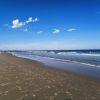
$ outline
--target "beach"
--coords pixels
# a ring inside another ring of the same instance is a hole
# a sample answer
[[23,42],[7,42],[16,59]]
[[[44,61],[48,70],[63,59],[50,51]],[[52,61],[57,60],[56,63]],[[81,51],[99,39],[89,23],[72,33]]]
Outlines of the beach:
[[77,73],[66,71],[54,68],[49,67],[37,61],[27,59],[23,58],[19,58],[3,52],[1,53],[0,54],[0,100],[100,100],[100,79],[94,77],[84,76],[86,75],[81,75]]

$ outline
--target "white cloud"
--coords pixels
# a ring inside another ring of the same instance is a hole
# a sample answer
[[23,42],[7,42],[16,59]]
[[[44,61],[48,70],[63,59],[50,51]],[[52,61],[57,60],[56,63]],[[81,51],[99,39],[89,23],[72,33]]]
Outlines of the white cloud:
[[26,22],[27,24],[33,21],[32,17],[29,17],[27,21],[26,19]]
[[34,19],[31,17],[29,17],[27,21],[26,19],[26,24],[33,22],[34,24],[34,22],[38,22],[40,20],[38,18],[34,18]]
[[10,27],[15,28],[19,28],[33,22],[34,24],[34,22],[38,22],[40,20],[38,18],[34,18],[34,19],[31,17],[29,17],[28,20],[24,21],[25,22],[20,22],[19,19],[16,19],[12,21],[12,26]]
[[53,31],[54,35],[55,33],[59,33],[60,31],[60,29],[54,29]]
[[25,25],[25,23],[24,22],[20,22],[19,19],[16,19],[12,21],[12,28],[19,28]]
[[69,32],[71,32],[77,30],[74,28],[70,28],[66,30]]
[[37,18],[33,19],[33,22],[38,22],[39,20],[40,19]]
[[37,34],[39,34],[43,33],[43,31],[38,31]]

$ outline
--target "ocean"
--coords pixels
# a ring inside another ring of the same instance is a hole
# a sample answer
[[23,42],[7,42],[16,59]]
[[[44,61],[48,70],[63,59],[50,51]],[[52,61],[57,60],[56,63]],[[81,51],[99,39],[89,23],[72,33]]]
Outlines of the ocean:
[[90,64],[91,66],[95,66],[99,67],[100,65],[100,50],[36,50],[32,51],[22,51],[18,52],[20,51],[14,51],[18,54],[24,55],[23,54],[25,55],[26,53],[26,55],[37,56],[45,57],[57,59],[64,61],[68,61],[77,62],[84,64]]
[[46,65],[53,67],[54,67],[66,70],[71,71],[77,72],[83,74],[95,76],[100,78],[100,50],[30,50],[28,51],[9,51],[10,54],[11,52],[11,54],[19,57],[26,58],[39,61],[45,64]]

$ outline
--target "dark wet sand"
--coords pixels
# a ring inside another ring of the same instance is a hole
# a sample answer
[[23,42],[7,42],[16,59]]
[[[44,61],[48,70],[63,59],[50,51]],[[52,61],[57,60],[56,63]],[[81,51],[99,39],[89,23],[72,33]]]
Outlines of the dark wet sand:
[[1,53],[0,56],[0,100],[100,100],[100,79],[98,79],[90,77],[83,76],[75,73],[69,72],[64,71],[52,68],[47,67],[41,63],[34,61],[26,59],[18,58],[5,53]]

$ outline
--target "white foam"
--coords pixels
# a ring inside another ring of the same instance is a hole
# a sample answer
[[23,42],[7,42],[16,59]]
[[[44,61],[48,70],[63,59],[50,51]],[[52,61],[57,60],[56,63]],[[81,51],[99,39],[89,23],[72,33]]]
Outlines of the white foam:
[[60,52],[56,54],[67,55],[81,55],[86,56],[84,55],[89,56],[100,56],[100,54],[95,54],[83,53],[71,52]]

